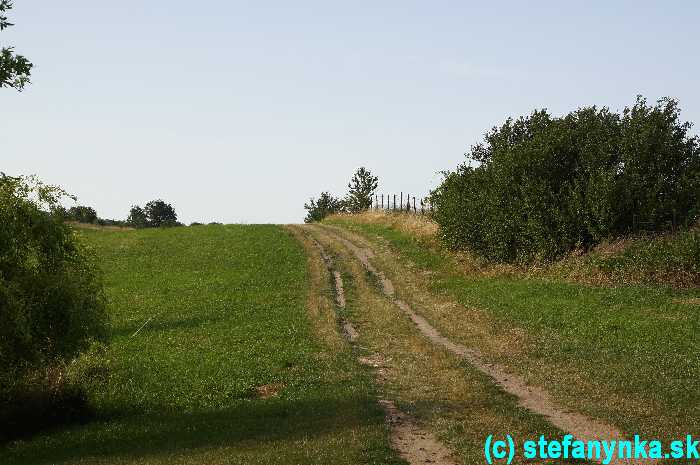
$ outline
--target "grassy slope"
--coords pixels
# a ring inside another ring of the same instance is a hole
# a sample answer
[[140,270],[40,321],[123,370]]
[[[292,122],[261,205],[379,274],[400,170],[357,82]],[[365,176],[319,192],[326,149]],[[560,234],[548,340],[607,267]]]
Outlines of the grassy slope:
[[619,287],[596,287],[550,279],[465,273],[453,256],[436,246],[434,241],[424,240],[385,224],[369,223],[341,217],[329,222],[362,233],[376,242],[386,243],[406,262],[431,273],[426,275],[431,292],[452,297],[462,305],[444,321],[434,321],[448,336],[467,344],[476,344],[459,329],[465,318],[460,309],[477,308],[493,318],[491,332],[495,338],[513,328],[524,329],[529,337],[525,355],[516,357],[501,356],[499,361],[528,376],[532,381],[545,386],[565,404],[617,424],[628,432],[663,438],[686,433],[697,433],[700,416],[700,389],[696,386],[700,375],[700,320],[697,305],[682,302],[700,294],[697,290],[680,291],[662,287],[625,286]]
[[[274,226],[204,226],[196,228],[115,232],[83,231],[102,259],[114,325],[114,340],[96,370],[89,397],[99,413],[98,420],[14,443],[0,451],[1,464],[96,463],[277,463],[393,463],[382,412],[377,407],[369,376],[358,366],[347,348],[330,347],[319,338],[310,323],[306,307],[309,281],[303,249],[286,231]],[[282,387],[279,397],[259,398],[256,387],[266,385]],[[130,336],[152,315],[156,318],[135,336]]]

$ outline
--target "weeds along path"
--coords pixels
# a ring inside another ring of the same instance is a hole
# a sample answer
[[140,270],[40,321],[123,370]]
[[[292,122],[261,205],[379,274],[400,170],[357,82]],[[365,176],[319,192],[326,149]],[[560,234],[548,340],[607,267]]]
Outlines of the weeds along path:
[[[406,315],[420,332],[424,338],[466,361],[473,367],[487,376],[504,391],[516,397],[518,404],[522,407],[541,416],[558,429],[584,441],[596,439],[600,440],[623,439],[623,435],[615,426],[598,421],[581,414],[561,409],[543,389],[527,384],[523,378],[507,371],[501,366],[486,362],[476,350],[454,342],[444,336],[422,316],[403,300],[397,298],[393,283],[372,263],[373,251],[364,245],[361,238],[345,230],[325,225],[312,226],[317,234],[321,234],[331,241],[342,245],[363,267],[375,279],[384,296]],[[614,460],[610,463],[637,463],[630,460]]]
[[[429,463],[440,465],[452,465],[456,464],[451,451],[430,432],[422,428],[412,416],[400,410],[392,400],[380,397],[377,401],[385,413],[387,423],[390,429],[390,441],[392,446],[409,464],[414,465]],[[342,313],[346,306],[346,300],[342,274],[334,265],[332,258],[320,242],[301,228],[292,227],[293,232],[307,247],[311,246],[317,249],[332,280],[336,304]],[[339,314],[338,321],[344,337],[349,342],[354,344],[359,336],[358,332],[349,320]],[[383,361],[381,356],[373,357],[358,357],[359,362],[370,367],[377,369],[377,380],[380,384],[385,380],[381,366]]]

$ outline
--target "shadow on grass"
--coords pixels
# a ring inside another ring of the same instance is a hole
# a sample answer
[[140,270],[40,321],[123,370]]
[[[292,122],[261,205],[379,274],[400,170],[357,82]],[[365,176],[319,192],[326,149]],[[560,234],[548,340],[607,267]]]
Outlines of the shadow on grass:
[[145,321],[125,327],[114,328],[112,331],[112,337],[131,337],[140,328],[139,334],[163,331],[187,330],[197,328],[210,323],[214,323],[224,320],[219,317],[193,317],[177,319],[168,318],[164,316],[160,318],[155,318],[144,325]]
[[241,401],[235,407],[219,410],[188,413],[178,412],[160,412],[143,414],[100,421],[82,426],[77,426],[63,432],[36,437],[34,441],[11,443],[0,449],[0,462],[7,465],[14,464],[42,465],[64,462],[70,463],[95,457],[119,457],[119,462],[152,456],[165,456],[205,448],[233,446],[246,441],[252,441],[256,444],[271,441],[312,439],[359,427],[382,424],[383,416],[371,397],[357,397],[349,399],[332,399],[294,400],[276,399]]

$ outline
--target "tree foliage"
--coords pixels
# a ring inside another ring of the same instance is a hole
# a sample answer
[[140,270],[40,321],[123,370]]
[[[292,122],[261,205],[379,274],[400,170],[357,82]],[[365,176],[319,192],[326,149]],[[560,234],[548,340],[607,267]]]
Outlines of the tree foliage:
[[147,203],[144,209],[149,226],[154,227],[169,226],[173,226],[177,224],[177,215],[172,205],[160,199],[156,200],[153,200]]
[[344,207],[344,203],[342,200],[335,198],[328,192],[322,192],[317,202],[314,198],[310,199],[309,203],[305,204],[304,208],[308,211],[305,220],[306,223],[318,222],[325,218],[326,216],[343,211]]
[[131,206],[130,212],[127,218],[127,224],[133,227],[138,228],[143,228],[148,227],[148,220],[143,208],[137,205]]
[[[13,47],[2,47],[0,50],[0,88],[5,87],[10,87],[20,91],[30,82],[30,76],[33,65],[28,59],[21,55],[16,54]],[[0,31],[12,25],[5,14],[9,10],[14,6],[10,0],[0,0]]]
[[180,225],[177,221],[177,215],[172,205],[160,199],[149,201],[143,208],[137,205],[132,206],[127,220],[127,224],[133,227],[139,228],[152,227],[166,227]]
[[68,209],[66,213],[66,219],[83,223],[95,223],[98,219],[97,213],[94,208],[86,206],[75,206]]
[[62,189],[42,184],[32,178],[18,178],[0,174],[0,404],[6,400],[9,392],[30,371],[72,358],[85,349],[94,341],[106,339],[108,320],[102,283],[91,254],[78,240],[69,226],[64,223],[61,217],[50,212],[66,194]]
[[345,199],[345,205],[348,211],[354,213],[360,212],[368,209],[372,206],[373,196],[378,186],[378,176],[373,176],[370,171],[361,166],[354,174],[348,186],[349,191]]
[[700,217],[700,146],[698,138],[689,135],[691,124],[680,122],[678,102],[665,98],[651,106],[640,96],[634,105],[617,115],[606,108],[586,107],[558,119],[542,110],[516,120],[508,119],[502,126],[487,133],[484,142],[472,147],[467,155],[468,161],[446,175],[441,185],[433,193],[434,214],[444,240],[452,247],[470,249],[492,261],[525,262],[554,259],[573,249],[589,248],[605,239],[643,231],[660,231],[674,224],[690,224]]

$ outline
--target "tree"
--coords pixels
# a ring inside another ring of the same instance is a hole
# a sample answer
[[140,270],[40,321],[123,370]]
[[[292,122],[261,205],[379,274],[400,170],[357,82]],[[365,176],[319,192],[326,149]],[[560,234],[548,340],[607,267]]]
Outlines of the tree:
[[96,222],[98,218],[96,211],[92,207],[84,206],[74,206],[68,210],[66,215],[66,219],[82,223],[92,223]]
[[340,199],[334,198],[329,192],[322,192],[318,200],[311,198],[309,203],[304,205],[304,207],[308,212],[304,222],[309,223],[320,221],[330,214],[341,212],[344,208],[344,202]]
[[[30,75],[33,64],[27,60],[24,56],[15,54],[13,47],[3,47],[0,51],[0,88],[5,87],[10,87],[20,91],[30,82]],[[0,31],[12,25],[4,14],[13,7],[11,0],[0,0]]]
[[363,211],[371,207],[372,203],[372,198],[378,186],[378,177],[372,175],[371,172],[363,167],[360,167],[353,176],[348,186],[349,192],[345,200],[345,205],[349,212],[355,213]]
[[587,250],[605,240],[648,231],[660,232],[681,225],[690,225],[700,220],[700,139],[690,133],[691,123],[681,121],[677,101],[665,97],[652,106],[639,96],[634,105],[617,114],[606,108],[583,107],[562,117],[555,117],[542,110],[517,119],[511,119],[487,133],[483,142],[471,148],[467,161],[446,176],[439,188],[433,192],[434,218],[440,227],[440,235],[447,244],[457,249],[468,249],[489,260],[513,262],[538,262],[554,260],[573,250]]
[[139,205],[135,205],[131,207],[129,215],[127,219],[127,224],[133,227],[138,228],[143,228],[148,227],[148,219],[143,209]]
[[49,369],[70,360],[89,347],[93,341],[106,341],[108,334],[108,317],[102,281],[94,257],[59,215],[52,214],[60,199],[67,196],[62,189],[40,183],[33,178],[11,177],[0,173],[0,278],[0,418],[4,420],[13,395],[23,392],[23,383],[31,373]]
[[160,199],[154,200],[147,203],[144,210],[146,216],[150,227],[171,226],[177,225],[177,215],[173,207],[169,204]]

